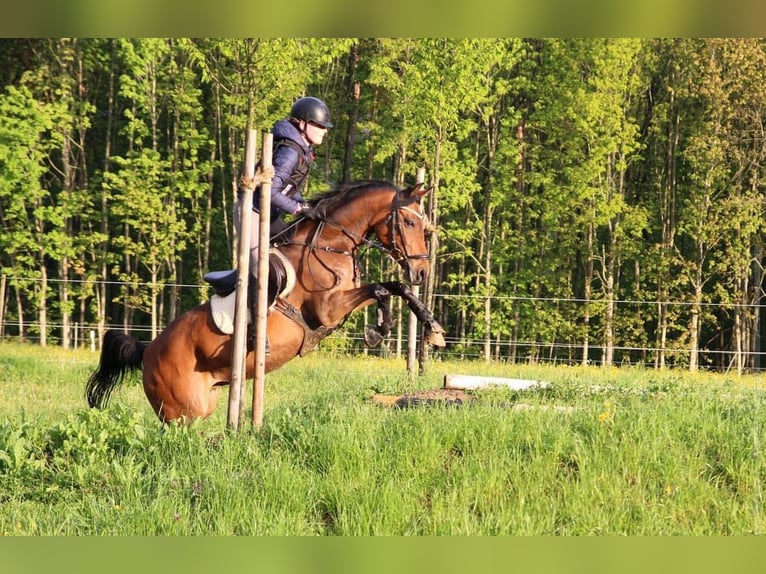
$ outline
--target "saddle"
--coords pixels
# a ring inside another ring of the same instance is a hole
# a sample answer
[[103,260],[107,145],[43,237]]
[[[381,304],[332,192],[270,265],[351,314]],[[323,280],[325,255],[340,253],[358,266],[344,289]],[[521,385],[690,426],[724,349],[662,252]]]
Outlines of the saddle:
[[[214,292],[210,299],[212,318],[217,328],[224,334],[233,334],[235,300],[236,296],[235,292],[238,278],[238,269],[231,270],[213,271],[204,275],[204,280],[213,288]],[[296,276],[293,266],[281,252],[272,247],[269,252],[268,308],[270,313],[278,298],[286,297],[292,290],[295,284]],[[255,303],[255,285],[250,283],[253,278],[253,274],[248,274],[248,308],[253,308]],[[246,321],[250,322],[250,312]]]

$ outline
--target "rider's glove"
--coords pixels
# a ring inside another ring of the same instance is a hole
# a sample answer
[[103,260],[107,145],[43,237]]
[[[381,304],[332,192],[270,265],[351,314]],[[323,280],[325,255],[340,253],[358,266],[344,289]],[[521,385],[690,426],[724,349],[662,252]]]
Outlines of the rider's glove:
[[293,213],[293,215],[300,216],[304,216],[308,214],[311,209],[311,208],[308,204],[301,202],[299,202],[297,207],[296,208]]

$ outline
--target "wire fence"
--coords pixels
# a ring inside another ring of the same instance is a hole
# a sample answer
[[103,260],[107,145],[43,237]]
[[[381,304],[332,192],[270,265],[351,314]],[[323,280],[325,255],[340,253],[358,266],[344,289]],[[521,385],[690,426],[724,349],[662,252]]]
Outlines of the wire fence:
[[[604,351],[600,341],[572,338],[565,340],[534,340],[522,337],[492,336],[487,341],[483,336],[467,335],[459,338],[451,332],[450,325],[443,325],[447,329],[445,349],[432,348],[429,354],[436,358],[468,360],[489,360],[501,362],[523,362],[543,364],[601,364]],[[322,344],[323,348],[351,354],[366,353],[397,357],[404,356],[408,347],[406,317],[401,317],[406,326],[394,329],[379,348],[365,349],[362,329],[356,327],[358,320],[350,327],[342,328]],[[687,367],[690,350],[677,341],[669,340],[664,348],[656,345],[616,344],[611,345],[613,357],[612,364],[653,367],[660,353],[668,360],[664,366]],[[99,351],[98,323],[75,321],[66,326],[62,323],[48,321],[46,327],[48,344],[58,344],[63,340],[62,331],[68,327],[70,344],[74,347]],[[22,329],[17,318],[9,312],[8,289],[1,307],[6,311],[0,315],[0,334],[5,341],[19,339],[22,331],[26,342],[39,343],[41,327],[38,321],[25,321]],[[573,298],[535,297],[496,295],[489,298],[491,307],[495,308],[508,303],[530,303],[540,306],[601,304],[605,302]],[[725,348],[705,347],[699,350],[701,368],[731,369],[733,364],[732,351]],[[207,285],[176,283],[157,286],[145,283],[129,285],[134,289],[173,289],[199,300],[212,292]],[[655,307],[662,305],[672,308],[690,307],[693,303],[677,301],[614,300],[615,307]],[[136,313],[140,320],[126,326],[128,333],[145,343],[152,339],[152,330],[145,313]],[[761,351],[759,339],[756,350],[743,353],[750,371],[760,371],[766,367],[766,352]],[[486,297],[478,295],[460,296],[436,293],[434,297],[436,305],[458,299],[465,301],[472,299],[484,301]],[[699,305],[706,310],[731,309],[732,305],[705,302]],[[89,285],[125,286],[121,281],[88,281]],[[760,316],[762,305],[743,305],[755,318]],[[103,329],[126,330],[125,323],[102,324]],[[50,279],[47,283],[56,285],[60,280]],[[71,279],[70,284],[86,283]]]

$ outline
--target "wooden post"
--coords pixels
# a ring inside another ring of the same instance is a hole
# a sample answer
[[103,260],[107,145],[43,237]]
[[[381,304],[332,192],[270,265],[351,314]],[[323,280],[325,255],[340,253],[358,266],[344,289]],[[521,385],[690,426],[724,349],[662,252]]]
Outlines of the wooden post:
[[[230,380],[228,410],[228,427],[234,430],[238,430],[239,426],[242,383],[246,378],[246,334],[248,312],[247,305],[247,281],[249,270],[249,249],[251,225],[253,193],[254,188],[246,185],[242,191],[240,233],[238,240],[237,280],[235,301],[234,330],[232,341],[231,376]],[[257,143],[257,131],[249,128],[247,137],[243,175],[246,180],[254,178],[255,172],[255,162]]]
[[[267,336],[268,292],[271,203],[271,178],[261,183],[260,198],[259,253],[257,283],[257,309],[255,331],[254,383],[252,409],[252,424],[256,427],[260,427],[263,421],[265,380],[265,363],[266,359],[265,348]],[[264,171],[272,166],[273,134],[264,132],[263,137],[262,167]]]
[[[413,376],[415,372],[417,353],[417,332],[418,334],[417,318],[414,312],[410,311],[408,321],[408,340],[407,363],[407,373],[409,377]],[[424,183],[425,179],[425,168],[417,168],[416,175],[416,183]],[[419,286],[413,286],[412,290],[415,297],[419,299]]]

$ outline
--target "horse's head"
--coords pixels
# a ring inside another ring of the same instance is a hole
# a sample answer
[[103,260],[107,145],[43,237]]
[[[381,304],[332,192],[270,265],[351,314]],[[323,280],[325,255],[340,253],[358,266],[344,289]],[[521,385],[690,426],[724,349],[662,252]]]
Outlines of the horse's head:
[[[372,180],[371,181],[347,182],[338,188],[313,197],[309,202],[312,208],[309,217],[320,222],[318,225],[306,220],[303,229],[307,235],[307,239],[312,246],[327,225],[341,232],[334,238],[342,243],[337,245],[324,245],[324,249],[337,253],[343,253],[349,248],[342,245],[343,241],[353,241],[357,248],[364,242],[370,243],[368,237],[374,234],[378,240],[378,246],[387,251],[400,265],[407,274],[406,280],[415,286],[424,283],[430,270],[429,255],[426,238],[433,229],[423,208],[422,200],[430,190],[419,184],[409,189],[401,190],[388,181]],[[323,236],[322,241],[329,241],[328,236]]]
[[414,285],[424,284],[430,270],[429,254],[426,242],[426,234],[430,233],[433,229],[424,211],[422,199],[431,190],[424,188],[423,184],[418,184],[411,188],[397,192],[392,204],[390,214],[375,226],[375,233],[379,240],[406,273],[408,281]]

